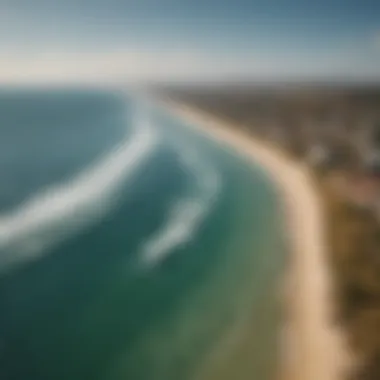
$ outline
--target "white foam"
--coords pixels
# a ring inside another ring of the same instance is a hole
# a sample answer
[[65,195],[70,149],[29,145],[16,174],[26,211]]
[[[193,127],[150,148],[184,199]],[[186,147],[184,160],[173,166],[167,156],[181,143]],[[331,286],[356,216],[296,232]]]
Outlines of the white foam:
[[186,149],[182,146],[178,149],[180,156],[180,161],[183,167],[183,171],[191,174],[196,195],[189,195],[174,202],[171,208],[166,221],[160,229],[152,236],[148,240],[143,246],[141,252],[141,257],[144,264],[151,267],[157,264],[168,256],[173,250],[182,246],[192,240],[194,236],[198,231],[206,217],[210,212],[218,196],[221,186],[221,179],[219,174],[207,161],[203,160],[195,150]]
[[123,141],[119,146],[100,160],[94,165],[65,183],[53,186],[36,195],[8,214],[0,215],[0,270],[4,270],[10,265],[36,259],[45,253],[48,248],[102,216],[117,202],[120,186],[127,178],[131,177],[148,158],[153,151],[157,141],[157,136],[147,120],[140,117],[135,126],[134,134],[127,141]]

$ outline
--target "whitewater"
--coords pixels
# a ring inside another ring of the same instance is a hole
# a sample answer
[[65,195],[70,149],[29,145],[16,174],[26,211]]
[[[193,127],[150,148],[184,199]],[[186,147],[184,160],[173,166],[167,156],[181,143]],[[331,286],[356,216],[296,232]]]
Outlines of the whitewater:
[[157,132],[151,127],[150,122],[143,114],[135,118],[135,126],[132,137],[125,140],[111,152],[94,164],[67,182],[55,185],[43,190],[8,214],[0,216],[0,253],[0,271],[15,264],[36,259],[54,245],[83,228],[88,227],[117,204],[121,184],[129,177],[133,180],[133,175],[149,158],[158,142]]
[[212,165],[203,158],[199,154],[196,150],[181,145],[177,148],[180,162],[182,167],[182,171],[191,177],[192,185],[186,194],[180,198],[173,201],[168,211],[167,219],[163,226],[152,236],[148,238],[148,240],[141,249],[142,260],[145,265],[154,266],[162,260],[174,249],[189,242],[194,236],[213,207],[216,201],[222,185],[220,175]]
[[[240,359],[229,356],[222,360],[233,378],[243,368],[251,368],[246,375],[267,380],[273,368],[272,354],[277,335],[276,312],[277,298],[272,294],[280,265],[281,242],[275,201],[276,193],[263,172],[229,150],[187,126],[186,122],[122,93],[48,90],[27,93],[0,93],[0,364],[0,377],[22,380],[84,380],[136,380],[192,380],[219,357],[220,350],[231,335]],[[250,349],[242,350],[249,341]]]
[[[129,190],[124,187],[127,179],[133,187],[133,178],[144,166],[161,143],[160,132],[146,109],[140,108],[133,118],[133,130],[131,135],[94,163],[64,183],[59,183],[42,190],[7,214],[0,216],[0,272],[20,263],[24,264],[39,258],[62,241],[91,226],[117,206],[120,198],[126,196]],[[173,201],[167,212],[166,221],[152,236],[148,236],[140,249],[139,254],[142,264],[150,267],[156,265],[175,249],[191,240],[212,208],[220,190],[221,182],[220,176],[214,167],[198,154],[198,150],[186,146],[183,142],[168,140],[167,147],[176,151],[183,172],[190,177],[191,185],[186,193]]]

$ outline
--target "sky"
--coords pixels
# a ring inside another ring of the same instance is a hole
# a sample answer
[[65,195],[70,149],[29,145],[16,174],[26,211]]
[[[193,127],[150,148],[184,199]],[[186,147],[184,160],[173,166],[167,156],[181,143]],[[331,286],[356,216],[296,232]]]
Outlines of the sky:
[[61,82],[80,81],[129,81],[224,80],[232,78],[272,79],[303,78],[342,78],[380,81],[380,1],[374,0],[132,0],[0,0],[0,83],[55,81]]

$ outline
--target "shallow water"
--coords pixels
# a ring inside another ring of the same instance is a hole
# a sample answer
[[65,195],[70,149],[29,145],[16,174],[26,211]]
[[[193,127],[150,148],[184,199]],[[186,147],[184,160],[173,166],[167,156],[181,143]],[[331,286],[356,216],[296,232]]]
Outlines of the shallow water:
[[274,352],[278,321],[275,288],[283,256],[279,216],[275,191],[262,169],[249,164],[232,152],[205,138],[181,121],[128,95],[118,92],[76,90],[0,91],[0,372],[1,378],[18,380],[85,379],[117,380],[122,379],[192,379],[211,368],[217,372],[219,356],[240,368],[246,365],[233,357],[245,344],[233,344],[245,330],[258,343],[248,347],[249,378],[269,379],[275,361]]

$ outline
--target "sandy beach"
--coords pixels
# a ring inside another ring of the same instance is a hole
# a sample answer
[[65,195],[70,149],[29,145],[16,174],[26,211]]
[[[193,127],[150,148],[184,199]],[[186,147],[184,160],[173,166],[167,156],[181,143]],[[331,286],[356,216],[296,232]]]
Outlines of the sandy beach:
[[320,199],[313,183],[313,178],[306,167],[290,159],[282,152],[243,133],[241,129],[215,117],[182,104],[172,103],[164,103],[177,115],[185,119],[220,143],[233,148],[241,154],[265,168],[275,184],[280,195],[284,220],[285,235],[289,240],[291,256],[287,258],[288,264],[284,274],[285,280],[279,290],[285,302],[283,306],[285,317],[283,333],[280,339],[279,379],[284,380],[342,380],[347,358],[342,332],[332,323],[333,313],[332,286],[331,277],[326,262],[326,245],[324,229],[324,217]]

